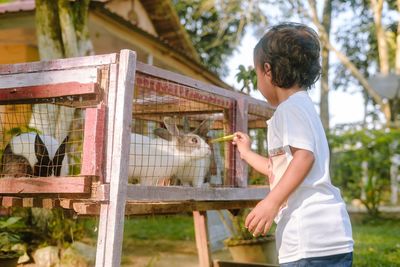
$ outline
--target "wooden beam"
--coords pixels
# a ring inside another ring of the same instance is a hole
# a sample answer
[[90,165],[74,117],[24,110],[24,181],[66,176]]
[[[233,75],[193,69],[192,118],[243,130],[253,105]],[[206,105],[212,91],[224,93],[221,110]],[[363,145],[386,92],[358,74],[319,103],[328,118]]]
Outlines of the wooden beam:
[[[226,201],[261,200],[269,193],[269,187],[265,186],[250,187],[244,188],[200,188],[177,186],[149,186],[133,185],[131,184],[126,187],[127,193],[127,201],[137,201],[148,202],[163,201],[167,202],[180,201]],[[92,200],[101,201],[106,201],[110,199],[109,190],[109,184],[100,184],[96,190],[96,195],[92,195]]]
[[[166,214],[170,214],[185,213],[195,211],[220,210],[226,209],[231,210],[254,207],[260,200],[241,200],[239,201],[204,201],[200,202],[196,201],[166,202],[151,202],[147,203],[139,202],[127,202],[125,206],[125,215],[143,215]],[[88,200],[80,200],[68,201],[72,204],[65,207],[66,199],[61,201],[63,207],[69,209],[74,209],[78,214],[85,215],[99,215],[101,202]]]
[[195,87],[191,87],[183,85],[178,82],[174,83],[170,81],[157,78],[138,72],[136,78],[135,85],[148,90],[154,91],[161,94],[165,94],[179,97],[203,103],[210,104],[223,108],[233,108],[234,103],[234,99],[226,97],[222,95],[218,95],[213,92],[209,92],[201,90]]
[[104,181],[104,163],[103,165],[104,154],[105,134],[106,122],[105,111],[106,107],[102,104],[95,108],[87,108],[85,113],[85,117],[84,136],[83,145],[82,166],[81,175],[88,176],[99,176],[100,181]]
[[[2,89],[0,89],[0,104],[22,103],[31,102],[40,102],[39,98],[40,99],[59,98],[73,96],[77,97],[82,96],[93,95],[94,99],[98,91],[98,87],[97,83],[89,83],[69,82],[64,83],[52,84],[30,86],[18,87],[13,87]],[[55,102],[64,101],[64,99],[59,99],[59,101],[53,100],[43,101],[46,102]]]
[[218,260],[214,260],[213,265],[213,267],[279,267],[279,265],[271,264],[256,263],[244,262],[223,261]]
[[[82,68],[62,70],[52,71],[42,71],[31,73],[26,73],[24,72],[16,74],[5,74],[0,76],[0,89],[4,90],[8,88],[17,88],[44,85],[71,83],[75,82],[77,84],[94,84],[99,80],[100,76],[96,67],[92,67],[90,68]],[[71,93],[64,95],[71,95]],[[46,97],[53,97],[50,95]]]
[[112,140],[108,139],[107,142],[111,142],[111,146],[107,153],[111,153],[111,162],[107,164],[110,168],[106,174],[108,176],[106,180],[110,181],[109,196],[109,202],[102,205],[98,241],[96,259],[96,267],[105,266],[115,267],[120,266],[124,220],[124,214],[126,198],[126,186],[128,182],[128,163],[130,144],[132,113],[132,105],[136,67],[136,55],[133,51],[127,50],[120,51],[117,77],[116,91],[113,95],[114,100],[109,105],[109,109],[115,110],[110,114],[108,114],[107,121],[114,120],[108,131],[112,133]]
[[21,195],[52,194],[89,194],[91,189],[91,177],[81,176],[75,177],[50,177],[28,178],[4,178],[0,179],[0,194],[7,195],[12,195],[16,194]]
[[[201,90],[202,92],[206,92],[211,93],[215,95],[220,96],[227,98],[234,99],[246,98],[249,104],[257,106],[257,108],[250,107],[250,112],[254,112],[256,114],[261,113],[266,115],[270,118],[269,114],[271,114],[275,109],[268,103],[264,100],[257,99],[246,94],[237,91],[229,90],[223,88],[190,78],[190,77],[169,71],[153,66],[140,62],[137,63],[138,76],[141,73],[149,75],[159,77],[157,78],[168,80],[169,82],[176,83]],[[259,113],[256,109],[260,107],[265,110],[265,111],[260,110]],[[271,112],[266,114],[266,111]]]
[[199,266],[202,267],[212,267],[211,254],[208,241],[207,215],[208,214],[204,211],[193,211],[193,215],[195,232],[196,245],[197,247],[199,262]]
[[[246,187],[248,183],[248,166],[246,162],[240,158],[240,153],[236,148],[234,155],[234,185],[240,187]],[[236,127],[235,131],[240,131],[248,134],[248,107],[249,107],[247,99],[241,98],[237,100],[235,119],[235,123],[234,123]]]
[[82,67],[97,67],[100,65],[104,65],[111,64],[116,62],[117,54],[113,53],[111,54],[90,56],[70,58],[36,62],[15,64],[8,64],[0,65],[0,75],[22,73],[41,72],[45,71],[62,70],[75,68]]

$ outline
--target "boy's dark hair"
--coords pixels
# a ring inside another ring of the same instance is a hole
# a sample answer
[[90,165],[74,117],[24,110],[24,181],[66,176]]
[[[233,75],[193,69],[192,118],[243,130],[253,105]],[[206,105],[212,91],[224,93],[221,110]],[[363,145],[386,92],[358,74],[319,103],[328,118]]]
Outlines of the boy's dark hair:
[[296,23],[283,23],[270,28],[257,44],[254,49],[254,60],[256,67],[260,67],[264,70],[265,63],[270,64],[272,79],[272,83],[277,86],[283,88],[289,88],[296,84],[305,89],[309,89],[318,79],[321,71],[320,58],[320,46],[318,34],[311,28],[302,24]]

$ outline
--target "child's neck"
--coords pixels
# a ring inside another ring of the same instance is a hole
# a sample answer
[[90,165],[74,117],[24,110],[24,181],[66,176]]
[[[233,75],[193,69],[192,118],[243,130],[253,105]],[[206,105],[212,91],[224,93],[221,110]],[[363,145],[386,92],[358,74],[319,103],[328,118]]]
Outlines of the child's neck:
[[289,98],[292,95],[296,93],[301,91],[305,91],[304,89],[298,86],[294,86],[294,87],[287,89],[278,88],[277,91],[277,96],[279,104],[283,102]]

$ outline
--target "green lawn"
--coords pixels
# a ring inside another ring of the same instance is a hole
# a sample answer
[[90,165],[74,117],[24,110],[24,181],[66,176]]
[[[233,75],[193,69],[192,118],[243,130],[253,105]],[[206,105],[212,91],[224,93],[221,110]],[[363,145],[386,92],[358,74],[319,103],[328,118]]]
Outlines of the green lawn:
[[353,237],[355,241],[354,258],[354,267],[389,267],[400,266],[400,218],[371,219],[365,218],[359,219],[356,218],[352,220],[353,226]]
[[[361,219],[359,216],[352,219],[353,229],[353,236],[355,241],[354,262],[354,267],[391,267],[400,266],[400,218],[368,219],[364,216]],[[149,241],[154,240],[173,240],[177,241],[182,240],[194,240],[193,220],[191,216],[180,215],[178,216],[155,216],[147,217],[127,218],[125,223],[124,240],[124,244],[131,244],[132,240],[141,241],[145,240]]]

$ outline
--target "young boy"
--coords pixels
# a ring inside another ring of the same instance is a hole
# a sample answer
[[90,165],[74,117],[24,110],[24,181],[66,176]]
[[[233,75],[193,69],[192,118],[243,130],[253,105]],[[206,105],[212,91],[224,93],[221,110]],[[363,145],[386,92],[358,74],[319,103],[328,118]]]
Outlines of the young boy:
[[250,150],[251,141],[248,135],[236,131],[233,141],[240,153],[241,158],[254,168],[269,177],[271,191],[263,200],[259,202],[246,218],[245,225],[254,236],[268,233],[274,219],[277,224],[276,239],[280,266],[319,266],[323,267],[351,266],[353,246],[351,223],[339,190],[331,184],[329,173],[329,149],[324,130],[313,104],[306,91],[318,80],[321,71],[319,38],[316,32],[303,24],[286,23],[271,27],[254,48],[254,62],[259,90],[271,105],[277,107],[274,115],[268,122],[268,159]]

